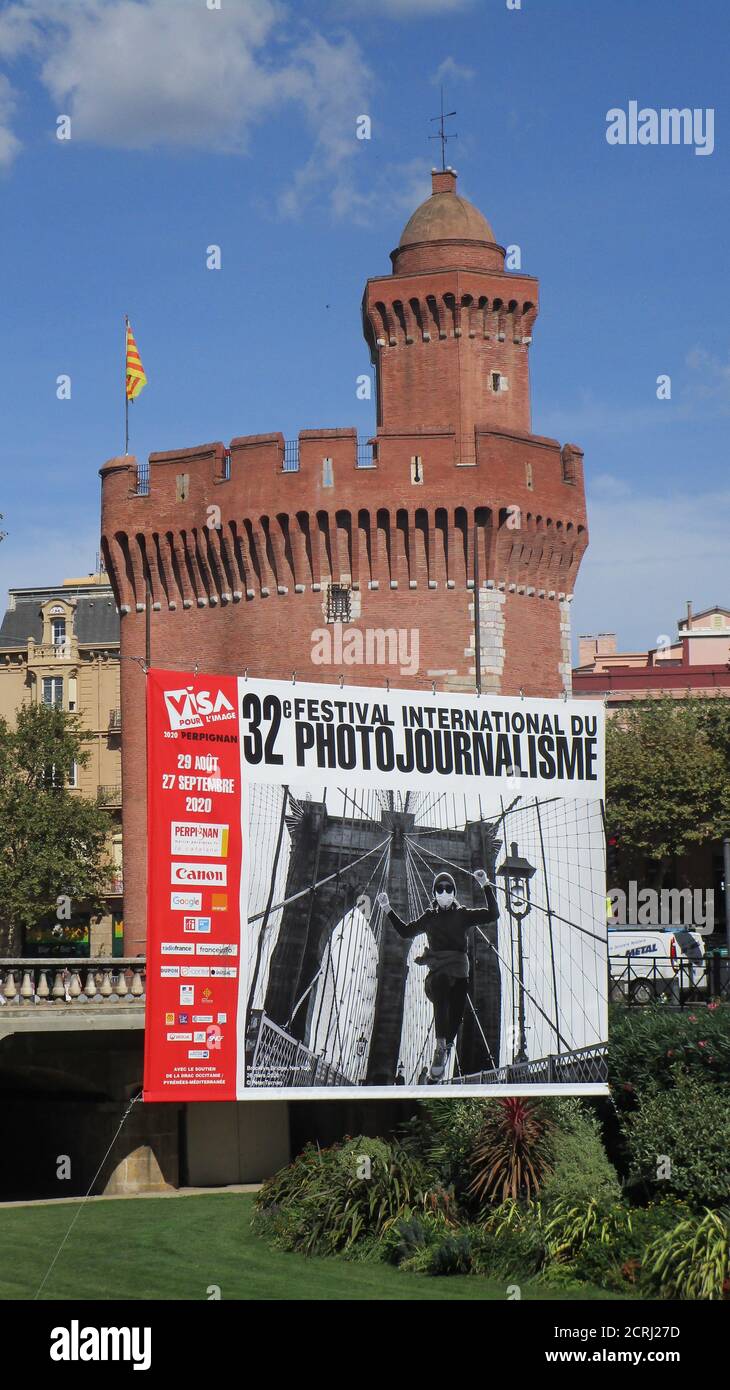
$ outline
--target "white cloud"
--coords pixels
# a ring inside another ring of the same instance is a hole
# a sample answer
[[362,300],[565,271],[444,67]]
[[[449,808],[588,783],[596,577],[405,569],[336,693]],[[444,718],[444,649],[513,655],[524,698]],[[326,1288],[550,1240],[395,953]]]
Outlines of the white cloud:
[[400,163],[390,163],[378,169],[368,184],[367,192],[362,192],[351,178],[341,178],[331,200],[334,214],[362,226],[372,225],[383,219],[383,209],[387,208],[389,219],[399,212],[406,221],[417,206],[428,197],[431,191],[431,181],[425,162],[419,158]]
[[627,433],[632,433],[638,429],[654,426],[665,426],[677,422],[678,410],[673,401],[666,402],[657,400],[652,383],[648,379],[647,392],[647,404],[643,406],[623,406],[614,401],[603,401],[591,390],[581,391],[575,400],[564,407],[560,406],[539,411],[538,432],[553,437],[564,439],[579,439],[592,432],[600,432],[603,436]]
[[213,11],[197,0],[40,0],[15,0],[0,20],[0,54],[12,59],[27,50],[40,64],[40,76],[59,112],[71,116],[72,139],[114,148],[147,149],[174,146],[238,153],[248,151],[254,126],[284,109],[299,113],[313,152],[281,198],[281,210],[293,215],[313,196],[347,204],[351,177],[348,170],[361,144],[356,139],[356,117],[367,112],[373,79],[355,39],[347,35],[332,39],[300,24],[297,10],[276,0],[240,0]]
[[437,86],[452,79],[456,81],[471,81],[475,75],[475,70],[458,62],[452,56],[448,56],[440,64],[431,78],[432,83]]
[[0,73],[0,170],[9,168],[21,148],[20,142],[10,126],[16,103],[10,83],[4,75]]
[[398,18],[403,17],[423,18],[440,14],[449,14],[470,8],[475,0],[371,0],[371,5],[383,12]]
[[613,475],[605,473],[594,476],[590,482],[590,497],[612,499],[628,497],[631,493],[630,485],[624,480]]
[[634,493],[617,479],[613,497],[608,486],[602,491],[589,483],[588,510],[590,543],[580,569],[573,606],[573,632],[617,631],[619,650],[645,649],[656,644],[659,634],[675,634],[677,621],[686,612],[686,600],[692,598],[696,610],[730,601],[730,563],[727,537],[730,530],[730,490],[702,493],[692,492],[653,496]]
[[689,375],[683,379],[680,399],[685,410],[697,415],[718,414],[724,415],[730,413],[730,361],[725,361],[701,347],[696,345],[687,355],[685,360]]

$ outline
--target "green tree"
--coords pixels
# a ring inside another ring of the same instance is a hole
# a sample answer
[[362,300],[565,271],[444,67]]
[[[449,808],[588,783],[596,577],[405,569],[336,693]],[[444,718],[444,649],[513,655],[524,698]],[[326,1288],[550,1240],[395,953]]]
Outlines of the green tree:
[[11,955],[21,950],[21,931],[56,910],[60,895],[70,899],[72,909],[83,903],[93,910],[101,906],[111,872],[107,849],[111,820],[94,803],[71,792],[67,786],[72,765],[84,766],[89,756],[77,718],[44,705],[26,705],[20,710],[15,728],[0,719],[0,839],[4,845],[0,863],[0,936]]
[[647,860],[653,867],[654,886],[660,887],[672,861],[695,844],[717,839],[730,832],[730,713],[724,700],[662,698],[628,705],[607,721],[606,748],[606,796],[609,831],[619,830],[622,855],[633,865]]

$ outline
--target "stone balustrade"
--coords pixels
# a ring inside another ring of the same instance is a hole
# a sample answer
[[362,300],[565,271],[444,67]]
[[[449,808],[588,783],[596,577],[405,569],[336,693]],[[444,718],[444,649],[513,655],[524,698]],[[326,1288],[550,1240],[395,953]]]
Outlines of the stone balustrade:
[[7,1006],[22,1008],[84,1005],[102,1008],[144,1004],[146,989],[146,960],[142,957],[110,959],[112,958],[0,958],[0,1012]]

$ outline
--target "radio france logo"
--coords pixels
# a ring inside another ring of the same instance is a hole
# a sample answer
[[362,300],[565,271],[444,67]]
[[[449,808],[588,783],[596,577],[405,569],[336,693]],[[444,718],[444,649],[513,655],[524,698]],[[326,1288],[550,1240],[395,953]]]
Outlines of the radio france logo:
[[211,917],[204,917],[186,916],[183,920],[183,932],[188,933],[211,933]]
[[235,711],[223,692],[219,690],[213,694],[206,690],[196,691],[190,686],[184,689],[164,691],[164,695],[170,728],[174,730],[193,728],[202,728],[205,724],[235,719]]

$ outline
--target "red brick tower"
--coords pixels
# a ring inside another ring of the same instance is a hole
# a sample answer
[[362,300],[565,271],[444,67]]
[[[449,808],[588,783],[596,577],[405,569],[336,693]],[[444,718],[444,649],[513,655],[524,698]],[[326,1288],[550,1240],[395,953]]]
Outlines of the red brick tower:
[[[467,691],[475,686],[474,575],[478,573],[481,684],[484,691],[555,696],[570,688],[569,604],[587,537],[581,449],[531,434],[528,355],[537,309],[537,280],[504,270],[505,253],[482,214],[456,192],[456,173],[433,172],[433,193],[412,215],[392,256],[393,274],[367,281],[362,320],[377,379],[377,434],[364,445],[353,428],[306,430],[290,445],[279,433],[151,455],[149,472],[128,456],[112,459],[102,469],[102,548],[120,609],[122,658],[144,658],[148,634],[153,665],[274,677],[333,680],[342,674],[347,684],[373,683]],[[137,661],[122,659],[122,687],[126,952],[144,949],[146,796],[143,670]]]

